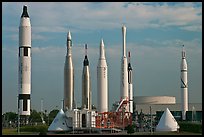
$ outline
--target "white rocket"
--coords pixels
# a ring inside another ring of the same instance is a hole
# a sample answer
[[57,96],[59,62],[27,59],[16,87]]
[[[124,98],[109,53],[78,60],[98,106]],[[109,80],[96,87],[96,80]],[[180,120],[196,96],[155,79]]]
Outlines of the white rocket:
[[[121,99],[129,100],[128,93],[128,67],[127,63],[126,50],[126,28],[123,24],[122,29],[123,45],[123,49],[121,61],[121,84],[120,82],[121,88]],[[127,107],[126,110],[127,111],[129,111]]]
[[74,70],[72,60],[72,50],[71,52],[72,44],[71,35],[70,30],[67,35],[67,52],[65,60],[64,73],[64,109],[68,109],[71,110],[73,109],[74,99]]
[[23,7],[23,12],[21,16],[19,30],[19,71],[18,90],[18,108],[20,111],[20,115],[30,115],[30,103],[31,97],[30,99],[31,89],[31,25],[29,16],[27,11],[27,7],[25,4]]
[[129,112],[133,113],[133,92],[132,77],[132,69],[130,61],[130,52],[128,52],[129,54],[128,55],[129,59],[128,68],[128,83],[129,97]]
[[100,46],[100,53],[97,69],[97,80],[98,96],[98,112],[108,112],[108,71],[105,55],[104,43],[102,39],[101,41]]
[[91,110],[91,100],[92,102],[91,95],[91,81],[90,76],[89,61],[87,55],[87,44],[85,44],[85,57],[83,63],[82,81],[82,108],[87,108],[85,109]]
[[187,66],[186,57],[186,53],[184,49],[184,45],[183,44],[182,54],[181,67],[180,65],[181,69],[180,67],[181,71],[181,105],[182,115],[182,119],[185,120],[186,118],[186,111],[188,111],[188,87],[187,72]]

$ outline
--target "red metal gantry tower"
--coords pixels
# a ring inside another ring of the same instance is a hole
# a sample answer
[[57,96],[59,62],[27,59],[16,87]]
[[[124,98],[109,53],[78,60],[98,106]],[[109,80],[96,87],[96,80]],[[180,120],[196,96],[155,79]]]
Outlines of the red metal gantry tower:
[[96,128],[119,128],[123,129],[129,125],[132,125],[132,116],[131,112],[127,111],[126,111],[129,105],[129,100],[127,99],[121,99],[121,100],[118,107],[115,112],[101,112],[97,113],[96,118]]

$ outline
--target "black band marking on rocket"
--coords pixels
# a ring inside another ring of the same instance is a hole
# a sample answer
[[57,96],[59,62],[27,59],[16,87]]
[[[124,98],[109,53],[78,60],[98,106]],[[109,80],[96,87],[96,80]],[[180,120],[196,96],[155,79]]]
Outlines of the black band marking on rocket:
[[184,86],[181,86],[181,88],[187,88],[187,86],[182,79],[181,77],[181,81]]
[[20,46],[19,48],[32,48],[30,47]]
[[180,87],[183,88],[188,88],[186,87]]
[[23,100],[23,111],[27,111],[27,100],[30,99],[30,94],[19,94],[19,100]]
[[187,70],[181,70],[181,72],[187,72]]
[[19,47],[19,58],[20,56],[20,52],[21,54],[20,49],[23,48],[23,56],[28,56],[28,48],[32,49],[30,48],[32,47],[26,47],[23,46]]
[[24,56],[28,56],[28,48],[24,48]]
[[67,42],[70,41],[70,44],[72,48],[72,40],[68,39],[67,38]]

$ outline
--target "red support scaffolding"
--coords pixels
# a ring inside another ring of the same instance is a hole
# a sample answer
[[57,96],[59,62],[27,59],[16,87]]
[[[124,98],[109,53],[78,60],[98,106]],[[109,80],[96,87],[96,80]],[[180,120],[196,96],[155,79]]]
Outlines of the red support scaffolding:
[[126,108],[129,103],[129,101],[127,100],[120,100],[124,102],[121,102],[121,106],[119,106],[119,108],[117,112],[107,112],[97,113],[96,120],[96,128],[122,128],[120,129],[127,127],[128,125],[132,125],[132,114],[129,112],[125,112],[125,109],[122,108]]

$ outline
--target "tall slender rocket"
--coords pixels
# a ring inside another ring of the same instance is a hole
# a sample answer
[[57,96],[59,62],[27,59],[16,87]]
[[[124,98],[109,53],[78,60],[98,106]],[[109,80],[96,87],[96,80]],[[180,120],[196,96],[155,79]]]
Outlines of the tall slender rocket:
[[31,90],[31,27],[30,18],[27,11],[27,7],[25,4],[23,7],[23,12],[21,16],[19,30],[19,71],[18,90],[18,107],[20,110],[20,115],[30,115],[30,104],[31,96],[30,98]]
[[105,55],[105,51],[103,39],[102,38],[100,45],[100,53],[97,69],[97,81],[98,97],[98,112],[107,112],[108,110],[108,71]]
[[70,30],[67,35],[67,52],[65,60],[64,73],[64,109],[68,109],[71,110],[73,109],[74,99],[74,70],[72,60],[72,49],[71,51],[72,45],[71,35]]
[[85,44],[85,57],[83,63],[82,81],[82,108],[87,108],[85,109],[91,110],[91,101],[92,103],[91,94],[91,82],[90,75],[89,62],[87,54],[87,44]]
[[180,65],[181,73],[181,105],[182,115],[182,119],[185,120],[186,118],[186,111],[188,111],[188,86],[187,71],[187,66],[186,57],[186,53],[184,49],[184,45],[183,44],[182,54],[181,67]]
[[129,61],[128,66],[128,83],[129,97],[129,112],[133,113],[133,92],[132,77],[132,69],[130,59],[130,50],[128,53],[129,60],[128,63]]
[[130,99],[128,97],[128,69],[127,71],[128,67],[127,64],[126,49],[126,28],[123,24],[122,29],[123,44],[123,48],[121,62],[121,84],[120,82],[121,88],[121,99],[126,99],[126,100]]

